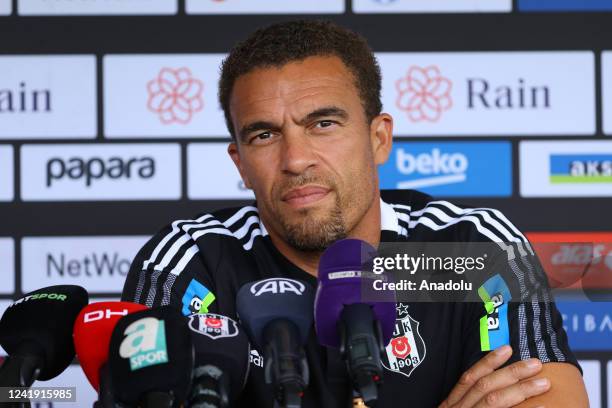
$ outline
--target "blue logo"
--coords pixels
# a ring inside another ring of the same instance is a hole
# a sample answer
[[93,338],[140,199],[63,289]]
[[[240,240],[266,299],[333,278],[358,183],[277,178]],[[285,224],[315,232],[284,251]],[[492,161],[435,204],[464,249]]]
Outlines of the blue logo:
[[380,167],[380,184],[382,189],[416,189],[435,196],[491,196],[506,197],[512,195],[512,155],[510,142],[395,142],[389,160]]
[[593,11],[612,10],[612,1],[608,0],[518,0],[518,9],[521,11]]
[[508,317],[508,304],[511,299],[510,291],[502,277],[498,273],[485,282],[477,291],[484,304],[487,314],[480,319],[480,329],[481,351],[488,351],[493,350],[506,344],[510,344],[510,339]]
[[562,301],[557,301],[557,306],[562,315],[564,328],[568,335],[570,345],[573,350],[612,350],[612,302]]
[[192,279],[183,296],[182,301],[183,306],[182,311],[183,315],[188,316],[195,313],[208,313],[208,308],[215,299],[215,295],[203,285],[195,279]]

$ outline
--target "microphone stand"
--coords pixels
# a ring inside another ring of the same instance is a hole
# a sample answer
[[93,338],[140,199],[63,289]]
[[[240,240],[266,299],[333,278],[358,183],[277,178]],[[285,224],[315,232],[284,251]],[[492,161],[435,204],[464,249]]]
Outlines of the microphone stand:
[[270,323],[265,327],[263,335],[267,346],[265,358],[265,375],[266,383],[273,383],[276,404],[283,408],[300,408],[302,396],[308,382],[309,373],[305,355],[301,349],[298,330],[295,324],[283,319],[279,319]]
[[374,407],[378,399],[378,388],[382,381],[382,371],[381,356],[384,351],[384,347],[382,343],[382,335],[379,322],[375,320],[371,306],[364,304],[351,304],[344,307],[341,314],[340,324],[341,340],[341,355],[346,362],[348,371],[354,387],[368,407]]

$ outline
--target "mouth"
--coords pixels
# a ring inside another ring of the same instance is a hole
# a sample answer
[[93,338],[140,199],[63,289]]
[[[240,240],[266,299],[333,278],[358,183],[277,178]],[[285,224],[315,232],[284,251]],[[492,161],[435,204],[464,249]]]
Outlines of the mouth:
[[319,201],[326,197],[329,193],[331,189],[321,186],[306,186],[295,189],[293,189],[283,195],[281,200],[293,207],[302,207]]

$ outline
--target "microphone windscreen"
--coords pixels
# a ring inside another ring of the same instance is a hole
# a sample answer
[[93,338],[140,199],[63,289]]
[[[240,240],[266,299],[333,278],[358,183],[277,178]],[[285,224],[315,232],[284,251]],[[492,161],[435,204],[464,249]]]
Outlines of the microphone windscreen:
[[230,402],[237,397],[244,386],[248,375],[250,360],[250,346],[247,336],[237,322],[230,318],[223,315],[209,313],[207,314],[194,314],[188,317],[188,325],[192,332],[192,338],[194,346],[195,356],[194,366],[197,367],[210,364],[216,366],[230,378],[230,385],[229,396]]
[[371,306],[376,320],[380,322],[382,331],[383,343],[387,345],[392,336],[395,324],[396,314],[396,298],[393,291],[385,291],[369,298],[364,299],[364,294],[372,291],[366,290],[372,281],[382,277],[372,274],[373,259],[377,256],[377,250],[364,241],[356,239],[345,239],[336,242],[326,249],[320,258],[318,273],[318,284],[315,302],[315,326],[319,342],[323,345],[336,348],[340,347],[340,335],[338,331],[338,324],[343,308],[347,305],[359,303],[367,304]]
[[113,385],[114,395],[119,402],[136,405],[143,396],[150,392],[172,393],[175,407],[185,401],[190,386],[193,367],[193,346],[190,332],[186,320],[179,311],[169,306],[163,306],[157,308],[138,311],[123,317],[118,321],[112,333],[109,351],[109,367]]
[[16,353],[21,344],[34,342],[41,351],[44,364],[37,379],[43,381],[51,379],[63,372],[71,362],[75,355],[75,351],[72,336],[74,324],[78,314],[88,304],[88,293],[83,287],[72,285],[59,285],[42,288],[29,293],[12,304],[5,312],[0,321],[0,344],[9,355]]
[[306,343],[313,319],[313,312],[314,290],[310,285],[302,281],[285,278],[272,278],[249,283],[241,287],[236,296],[236,307],[241,322],[249,337],[259,349],[264,348],[263,332],[268,323],[278,319],[284,319],[293,322],[298,329],[301,343]]
[[118,320],[127,314],[146,309],[145,305],[128,302],[98,302],[90,304],[81,310],[75,322],[73,335],[75,348],[78,359],[83,370],[90,383],[96,391],[99,391],[99,371],[101,366],[107,362],[110,340],[114,328]]

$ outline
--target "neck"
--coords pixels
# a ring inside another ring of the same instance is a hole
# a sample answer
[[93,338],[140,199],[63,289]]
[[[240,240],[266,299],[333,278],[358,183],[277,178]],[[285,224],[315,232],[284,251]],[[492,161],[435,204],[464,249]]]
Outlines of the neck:
[[[377,194],[370,207],[355,227],[348,232],[347,237],[362,240],[377,248],[380,242],[381,215],[380,200],[380,196]],[[288,260],[301,269],[316,277],[318,272],[318,268],[319,262],[322,252],[303,251],[293,247],[283,240],[280,235],[270,229],[268,232],[271,240],[274,245]]]

